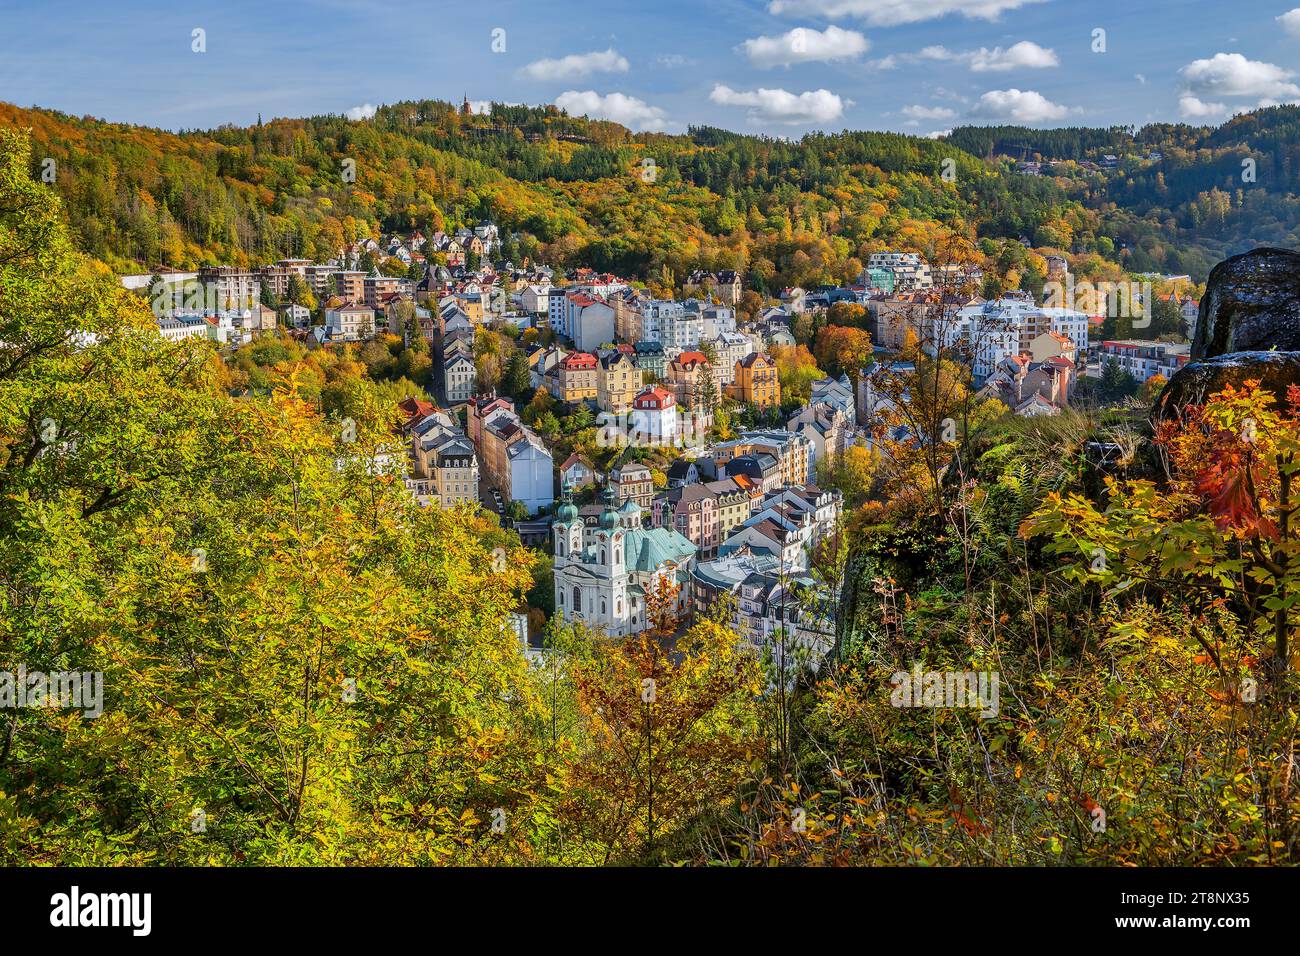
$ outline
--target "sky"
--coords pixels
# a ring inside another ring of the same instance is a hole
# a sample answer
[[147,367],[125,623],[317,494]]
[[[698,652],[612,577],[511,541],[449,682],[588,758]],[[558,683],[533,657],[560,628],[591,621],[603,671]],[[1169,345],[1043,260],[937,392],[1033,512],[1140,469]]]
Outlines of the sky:
[[480,0],[474,3],[308,0],[189,2],[49,0],[40,3],[0,0],[0,101],[170,129],[204,129],[265,119],[336,113],[364,119],[378,105],[421,98],[560,105],[571,113],[616,120],[635,130],[678,132],[699,124],[793,138],[813,130],[874,129],[936,136],[957,125],[1104,126],[1168,122],[1217,123],[1242,110],[1300,100],[1300,7],[1254,0],[835,0]]

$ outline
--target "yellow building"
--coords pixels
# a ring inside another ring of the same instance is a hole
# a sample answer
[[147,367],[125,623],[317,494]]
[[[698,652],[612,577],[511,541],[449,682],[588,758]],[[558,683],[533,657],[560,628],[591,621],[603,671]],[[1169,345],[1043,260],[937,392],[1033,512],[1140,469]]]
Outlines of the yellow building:
[[589,353],[575,351],[567,355],[559,365],[558,377],[561,400],[567,403],[574,403],[597,398],[598,362],[595,356]]
[[773,360],[764,353],[755,352],[736,362],[734,383],[728,387],[729,395],[736,400],[760,407],[779,406],[781,399],[778,370]]
[[602,410],[614,413],[622,413],[630,408],[635,397],[642,387],[642,373],[628,355],[621,351],[615,351],[602,357],[599,361],[596,372],[597,378],[597,405]]

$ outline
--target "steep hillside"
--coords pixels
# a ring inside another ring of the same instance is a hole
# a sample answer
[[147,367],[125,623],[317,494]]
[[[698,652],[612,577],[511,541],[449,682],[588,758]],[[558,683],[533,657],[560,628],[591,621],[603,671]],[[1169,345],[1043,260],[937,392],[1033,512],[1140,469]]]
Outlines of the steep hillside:
[[[1217,127],[1195,127],[1182,124],[1155,124],[1141,128],[1035,130],[1022,127],[964,127],[952,131],[950,144],[1008,167],[1011,159],[1038,158],[1056,161],[1049,172],[1068,194],[1101,213],[1100,231],[1118,240],[1125,265],[1135,271],[1187,272],[1202,280],[1216,261],[1259,245],[1296,246],[1300,235],[1300,106],[1279,106],[1236,116]],[[1078,164],[1097,163],[1107,153],[1119,159],[1114,169],[1096,169]]]
[[924,250],[951,231],[975,237],[1026,236],[1079,251],[1108,250],[1096,217],[1050,179],[1031,181],[940,142],[895,134],[856,132],[806,137],[797,143],[700,128],[681,136],[632,133],[615,124],[568,117],[553,108],[494,106],[490,115],[466,115],[449,103],[423,100],[382,108],[368,121],[326,116],[176,134],[0,104],[0,125],[32,128],[35,176],[46,158],[55,160],[56,186],[82,248],[120,270],[141,270],[160,263],[187,268],[206,262],[250,263],[288,256],[328,257],[352,239],[390,229],[444,229],[491,217],[519,238],[505,249],[510,257],[537,256],[655,278],[700,267],[744,269],[760,289],[789,284],[813,285],[854,277],[868,252],[893,245]]

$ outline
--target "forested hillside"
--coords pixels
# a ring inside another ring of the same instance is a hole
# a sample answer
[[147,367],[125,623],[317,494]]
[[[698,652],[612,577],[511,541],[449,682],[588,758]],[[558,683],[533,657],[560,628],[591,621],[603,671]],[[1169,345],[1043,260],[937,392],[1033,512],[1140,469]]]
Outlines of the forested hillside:
[[[329,259],[348,241],[385,230],[446,229],[491,218],[519,239],[506,244],[507,257],[539,256],[559,265],[578,264],[638,276],[684,275],[694,268],[739,268],[761,292],[789,284],[812,285],[855,278],[868,252],[892,246],[926,251],[951,230],[974,237],[1029,237],[1036,245],[1107,254],[1113,245],[1101,232],[1098,218],[1051,180],[1029,180],[933,140],[886,133],[854,132],[806,137],[797,143],[700,128],[681,136],[631,133],[617,124],[568,117],[553,108],[494,106],[491,115],[467,115],[445,101],[419,101],[382,108],[366,122],[331,116],[265,122],[253,127],[176,134],[0,104],[0,125],[32,129],[34,176],[53,158],[57,189],[81,249],[123,272],[211,263],[248,264],[295,256]],[[355,162],[355,183],[344,180],[345,161]]]
[[[1007,164],[1006,157],[1055,161],[1049,173],[1064,191],[1101,215],[1100,231],[1120,243],[1124,264],[1133,271],[1187,272],[1200,282],[1216,261],[1259,245],[1295,246],[1300,220],[1300,106],[1278,106],[1236,116],[1217,127],[1156,123],[1139,129],[1120,127],[1105,129],[1074,128],[1039,130],[1022,127],[965,127],[954,130],[947,142],[972,154]],[[1115,169],[1087,169],[1077,164],[1099,162],[1107,153],[1119,159]]]
[[[811,572],[843,589],[833,654],[811,661],[778,632],[782,653],[749,654],[723,599],[695,617],[670,654],[664,644],[677,628],[670,601],[651,603],[652,629],[624,641],[553,619],[544,663],[528,666],[506,617],[530,585],[536,555],[476,510],[418,508],[390,454],[394,397],[361,377],[328,382],[356,428],[321,407],[317,369],[291,354],[267,371],[267,388],[233,396],[212,342],[162,340],[145,305],[73,248],[56,195],[29,174],[34,158],[25,137],[0,129],[0,674],[100,674],[100,712],[8,702],[0,713],[0,865],[865,864],[1261,864],[1296,860],[1300,803],[1295,786],[1297,548],[1292,483],[1300,446],[1300,393],[1284,404],[1252,383],[1214,396],[1191,418],[1150,431],[1145,406],[1024,419],[977,395],[954,364],[917,354],[914,370],[883,381],[897,426],[935,435],[945,420],[963,423],[954,443],[893,441],[851,462],[848,527],[813,554]],[[998,690],[983,709],[939,705],[932,678],[980,674]],[[901,681],[926,673],[925,695],[899,699]],[[1099,465],[1086,451],[1097,441],[1124,453]]]

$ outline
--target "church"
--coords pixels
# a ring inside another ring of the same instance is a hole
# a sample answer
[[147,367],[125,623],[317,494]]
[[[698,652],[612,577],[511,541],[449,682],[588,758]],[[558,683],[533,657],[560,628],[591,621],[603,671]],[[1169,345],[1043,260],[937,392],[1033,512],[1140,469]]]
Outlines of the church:
[[681,586],[676,602],[679,609],[688,606],[689,571],[696,557],[696,546],[673,529],[642,528],[642,509],[631,499],[618,508],[615,490],[607,485],[602,496],[604,507],[593,534],[589,529],[584,545],[584,523],[567,487],[553,523],[555,607],[565,621],[582,621],[589,626],[600,628],[613,637],[639,633],[647,628],[647,594],[653,593],[661,577]]

